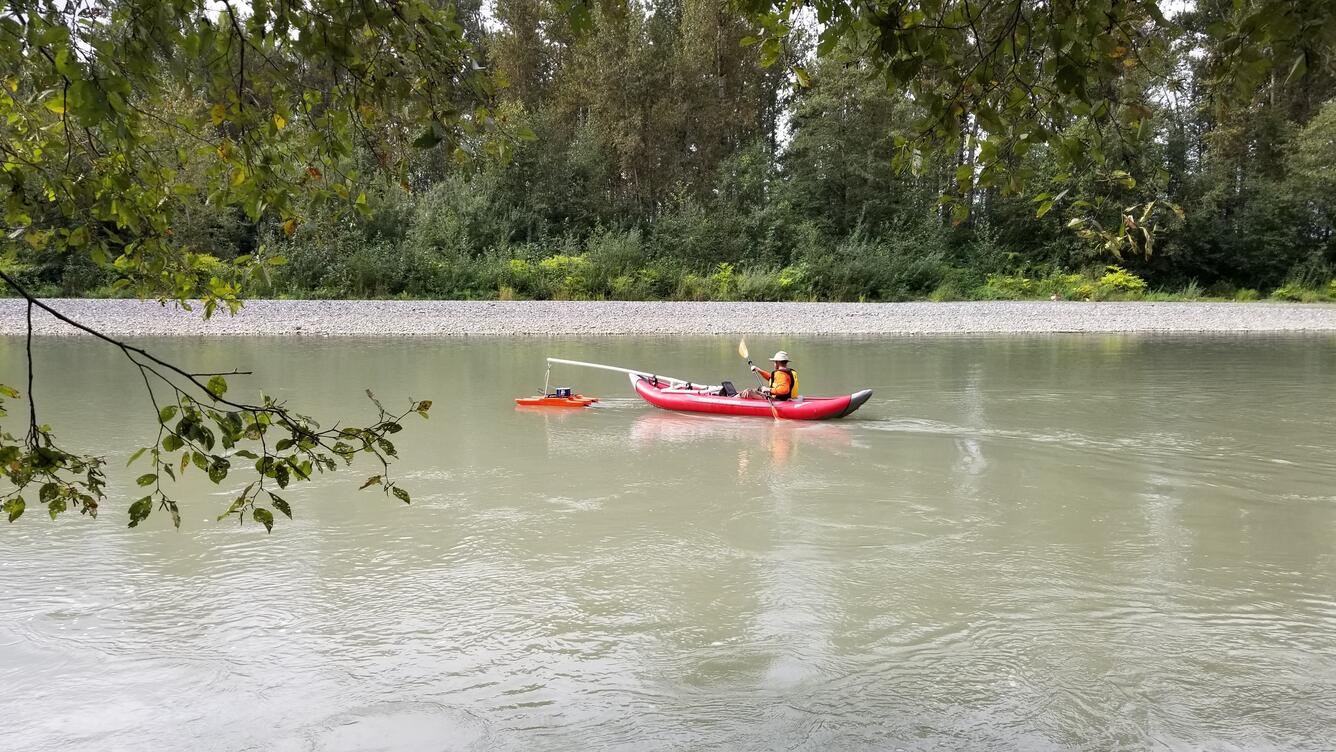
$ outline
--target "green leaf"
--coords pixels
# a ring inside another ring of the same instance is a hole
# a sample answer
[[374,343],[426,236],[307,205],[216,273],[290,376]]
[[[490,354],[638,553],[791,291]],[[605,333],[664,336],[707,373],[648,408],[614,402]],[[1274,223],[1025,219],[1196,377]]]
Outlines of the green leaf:
[[969,205],[963,202],[954,204],[951,213],[951,217],[953,225],[958,225],[964,222],[969,217],[970,209]]
[[392,493],[398,498],[405,503],[410,503],[410,496],[408,492],[400,487],[396,486],[392,488]]
[[207,382],[207,389],[215,399],[221,397],[227,392],[228,386],[226,380],[221,376],[214,376]]
[[127,467],[132,464],[142,456],[148,449],[148,447],[142,447],[134,453],[127,462]]
[[358,490],[361,490],[373,485],[379,485],[382,481],[382,476],[376,475],[368,478]]
[[132,504],[129,509],[130,520],[128,527],[137,527],[140,522],[148,517],[152,511],[152,503],[151,496],[145,496]]
[[5,502],[1,508],[7,515],[9,522],[13,522],[24,513],[26,503],[22,497],[16,497]]
[[253,519],[261,524],[265,527],[267,532],[272,532],[273,522],[273,515],[269,510],[258,507],[253,510],[252,515]]
[[86,228],[81,226],[70,232],[66,239],[67,246],[76,248],[87,244],[88,240],[88,232]]
[[144,487],[154,484],[158,479],[158,475],[155,473],[150,473],[139,476],[136,480],[137,485]]
[[179,437],[174,434],[168,434],[163,439],[162,446],[165,451],[174,452],[180,449],[184,446],[184,442]]
[[222,521],[232,514],[237,513],[246,505],[247,497],[245,492],[234,500],[226,511],[217,517],[217,521]]
[[834,27],[826,28],[820,35],[817,51],[818,56],[823,57],[827,56],[836,48],[839,43],[841,36],[838,29]]
[[271,500],[273,506],[290,519],[292,518],[292,514],[290,506],[287,501],[272,492],[266,491]]
[[226,460],[222,458],[216,458],[210,465],[207,472],[210,480],[216,484],[220,483],[227,477],[230,467],[230,463]]
[[159,422],[165,424],[169,421],[177,414],[179,408],[175,405],[169,405],[162,408],[159,413]]

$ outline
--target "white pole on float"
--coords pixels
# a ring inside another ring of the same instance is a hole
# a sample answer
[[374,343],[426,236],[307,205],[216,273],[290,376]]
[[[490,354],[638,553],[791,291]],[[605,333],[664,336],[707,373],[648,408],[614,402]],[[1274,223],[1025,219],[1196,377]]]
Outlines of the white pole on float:
[[646,378],[656,378],[675,386],[680,386],[689,384],[693,387],[710,388],[710,385],[700,385],[684,380],[651,373],[646,371],[607,365],[549,357],[545,360],[550,364],[560,364],[578,366],[611,371]]
[[[607,365],[548,357],[546,360],[549,364],[553,363],[586,367],[617,372],[648,378],[657,375],[646,371],[625,368]],[[681,384],[689,383],[684,380],[676,379],[664,376],[658,376],[659,379],[672,383]]]

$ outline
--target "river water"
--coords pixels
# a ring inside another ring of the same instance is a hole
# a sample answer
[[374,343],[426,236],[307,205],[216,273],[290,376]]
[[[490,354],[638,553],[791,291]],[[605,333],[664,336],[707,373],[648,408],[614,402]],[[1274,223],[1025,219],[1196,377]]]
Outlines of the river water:
[[[679,377],[748,382],[732,338],[186,339],[146,341],[148,348],[202,371],[253,368],[229,393],[247,397],[261,386],[309,415],[368,420],[365,387],[392,405],[433,398],[432,419],[407,423],[396,473],[415,498],[409,507],[358,486],[371,467],[338,473],[287,494],[296,514],[273,529],[213,521],[242,481],[215,488],[197,474],[177,488],[185,510],[180,532],[159,512],[134,531],[124,525],[138,470],[124,461],[156,432],[137,374],[107,347],[79,338],[36,342],[38,410],[68,445],[106,453],[114,474],[100,519],[66,516],[53,523],[35,506],[0,535],[0,748],[17,750],[856,749],[1332,749],[1336,738],[1336,337],[1175,337],[1099,336],[753,340],[752,352],[788,349],[807,395],[874,388],[873,400],[846,421],[802,424],[664,413],[639,402],[620,375],[564,368],[552,380],[604,399],[579,413],[515,408],[512,399],[542,388],[544,355],[656,369]],[[0,338],[0,381],[22,387],[23,342]]]

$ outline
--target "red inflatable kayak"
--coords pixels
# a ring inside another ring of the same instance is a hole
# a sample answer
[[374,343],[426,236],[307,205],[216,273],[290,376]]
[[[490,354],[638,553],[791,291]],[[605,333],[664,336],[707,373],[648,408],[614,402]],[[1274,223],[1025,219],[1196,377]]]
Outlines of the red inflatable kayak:
[[773,402],[762,399],[746,399],[736,396],[722,396],[714,389],[671,387],[665,382],[654,383],[644,378],[633,379],[635,391],[645,400],[656,407],[671,410],[772,418],[776,411],[781,419],[800,420],[816,420],[840,418],[853,413],[869,399],[872,393],[867,389],[848,395],[833,397],[801,397],[791,400]]

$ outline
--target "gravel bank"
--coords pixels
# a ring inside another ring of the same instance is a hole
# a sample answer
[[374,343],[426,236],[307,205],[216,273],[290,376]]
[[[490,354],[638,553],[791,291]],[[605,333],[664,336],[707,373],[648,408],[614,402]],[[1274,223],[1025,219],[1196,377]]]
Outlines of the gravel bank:
[[[198,314],[140,301],[63,299],[48,301],[57,310],[106,333],[119,336],[156,335],[468,336],[473,335],[553,334],[573,335],[775,333],[830,334],[1040,333],[1131,332],[1277,332],[1336,331],[1336,304],[997,302],[860,304],[844,303],[519,302],[481,301],[250,301],[237,317],[221,314],[206,322]],[[25,333],[25,304],[18,299],[0,300],[0,336]],[[79,333],[40,310],[33,314],[36,332],[60,335]]]

